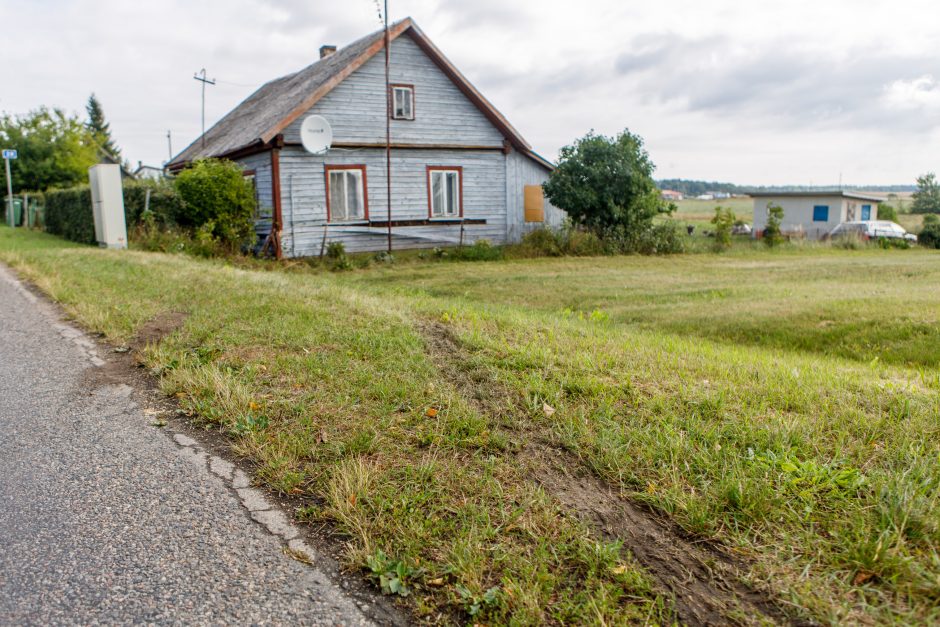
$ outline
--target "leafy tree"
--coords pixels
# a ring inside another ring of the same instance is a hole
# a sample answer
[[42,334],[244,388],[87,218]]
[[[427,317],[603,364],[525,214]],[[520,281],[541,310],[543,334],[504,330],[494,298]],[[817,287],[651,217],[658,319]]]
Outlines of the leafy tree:
[[185,212],[177,217],[179,225],[199,228],[200,234],[209,234],[233,250],[250,241],[254,234],[254,222],[255,200],[251,184],[245,178],[239,165],[230,161],[214,159],[198,160],[190,167],[180,173],[175,180],[177,190],[185,205]]
[[783,236],[781,227],[784,216],[784,211],[781,206],[773,203],[768,203],[767,208],[767,219],[762,238],[765,244],[771,248],[783,242]]
[[940,186],[934,173],[928,173],[917,178],[917,189],[913,195],[913,202],[911,206],[912,213],[940,213]]
[[715,208],[715,214],[711,221],[715,228],[715,238],[713,244],[714,252],[723,252],[731,247],[732,237],[732,231],[737,219],[733,211],[729,208],[724,208],[719,206]]
[[93,92],[87,102],[86,109],[88,116],[87,127],[96,139],[100,148],[120,162],[121,158],[121,151],[114,142],[111,134],[110,125],[106,120],[103,109],[100,102]]
[[55,187],[68,187],[87,182],[88,168],[97,163],[96,141],[86,126],[76,117],[67,115],[61,110],[43,107],[21,116],[0,115],[0,142],[3,148],[13,148],[19,150],[18,159],[11,165],[14,190],[42,191]]
[[558,166],[544,185],[545,194],[554,205],[565,210],[574,222],[599,232],[615,229],[623,233],[638,232],[648,230],[655,215],[668,209],[661,199],[652,177],[654,167],[640,137],[625,130],[616,137],[600,136],[591,132],[571,145],[562,148]]

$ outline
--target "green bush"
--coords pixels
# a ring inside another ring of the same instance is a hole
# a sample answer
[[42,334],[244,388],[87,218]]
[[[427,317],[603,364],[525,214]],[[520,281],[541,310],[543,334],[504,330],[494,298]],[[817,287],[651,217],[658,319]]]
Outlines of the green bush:
[[130,230],[133,225],[140,223],[147,204],[146,195],[150,191],[149,210],[158,225],[170,225],[179,224],[180,220],[185,218],[185,207],[181,197],[170,180],[159,181],[135,181],[124,183],[124,200],[126,220]]
[[482,239],[469,246],[458,247],[454,252],[453,258],[458,260],[473,261],[489,261],[503,259],[503,252],[501,248],[495,247],[486,239]]
[[641,229],[628,230],[621,228],[615,228],[608,231],[603,238],[611,252],[625,254],[631,253],[649,255],[674,254],[684,252],[685,248],[684,240],[680,230],[680,225],[672,220],[668,220],[658,224],[653,224]]
[[346,255],[345,247],[343,243],[338,241],[328,243],[326,250],[326,256],[331,259],[339,259],[345,257]]
[[767,208],[767,219],[762,238],[765,245],[772,248],[784,241],[781,227],[784,216],[784,211],[782,207],[772,203],[768,203]]
[[234,162],[215,159],[206,159],[198,161],[180,173],[176,179],[176,189],[185,206],[185,211],[177,216],[176,222],[182,226],[201,229],[215,238],[231,250],[237,250],[240,246],[250,243],[255,236],[254,227],[255,200],[251,184],[244,177],[241,167]]
[[562,247],[566,254],[576,256],[597,256],[607,254],[607,247],[602,239],[595,233],[591,231],[576,228],[570,225],[559,233]]
[[94,228],[94,221],[90,190],[89,186],[80,186],[67,189],[49,190],[45,193],[45,227],[46,231],[72,241],[87,244],[95,244],[96,240]]
[[524,234],[519,247],[523,256],[530,257],[558,257],[564,254],[561,243],[557,234],[550,229],[546,228],[540,228]]
[[925,224],[918,237],[918,242],[922,245],[931,248],[940,249],[940,220],[933,220],[929,222],[925,219]]
[[714,252],[722,252],[727,250],[731,247],[732,239],[732,231],[737,219],[733,211],[729,208],[724,208],[719,206],[715,208],[715,214],[711,221],[715,228],[715,232],[713,246]]

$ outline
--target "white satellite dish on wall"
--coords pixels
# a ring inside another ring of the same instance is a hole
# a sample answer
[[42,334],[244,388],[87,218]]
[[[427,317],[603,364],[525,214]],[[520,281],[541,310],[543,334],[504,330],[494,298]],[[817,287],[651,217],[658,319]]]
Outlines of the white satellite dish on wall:
[[302,145],[307,152],[314,154],[325,154],[332,144],[333,136],[331,125],[325,118],[319,115],[311,115],[303,120],[300,131]]

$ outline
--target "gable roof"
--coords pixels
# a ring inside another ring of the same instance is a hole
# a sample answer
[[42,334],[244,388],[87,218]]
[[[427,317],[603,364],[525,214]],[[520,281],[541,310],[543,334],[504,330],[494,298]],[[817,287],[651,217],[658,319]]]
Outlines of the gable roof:
[[[168,168],[178,169],[199,158],[227,156],[253,146],[260,147],[271,144],[284,129],[313,106],[340,83],[384,48],[384,28],[364,37],[299,71],[268,82],[252,94],[207,131],[204,146],[202,135],[170,161]],[[390,42],[406,33],[478,108],[515,148],[548,169],[555,167],[549,161],[538,155],[506,118],[470,83],[416,25],[410,17],[389,26]]]
[[838,197],[859,200],[866,200],[875,202],[879,202],[885,200],[884,196],[875,195],[871,193],[840,190],[812,190],[808,191],[786,191],[782,192],[762,191],[749,192],[750,197],[759,198],[788,197],[799,198],[826,197]]

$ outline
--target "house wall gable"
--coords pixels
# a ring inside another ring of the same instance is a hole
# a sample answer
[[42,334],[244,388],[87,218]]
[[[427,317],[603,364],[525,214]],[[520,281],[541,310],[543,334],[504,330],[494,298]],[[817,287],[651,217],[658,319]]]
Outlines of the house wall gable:
[[[393,41],[391,48],[390,83],[415,85],[415,117],[414,121],[392,120],[392,139],[394,143],[490,146],[502,146],[504,136],[439,68],[409,36],[405,35]],[[334,143],[357,143],[374,144],[385,143],[386,113],[384,55],[380,53],[373,57],[285,129],[284,136],[286,143],[300,142],[300,126],[307,115],[316,114],[324,116],[333,126]]]

